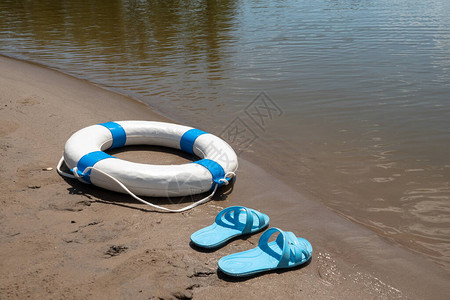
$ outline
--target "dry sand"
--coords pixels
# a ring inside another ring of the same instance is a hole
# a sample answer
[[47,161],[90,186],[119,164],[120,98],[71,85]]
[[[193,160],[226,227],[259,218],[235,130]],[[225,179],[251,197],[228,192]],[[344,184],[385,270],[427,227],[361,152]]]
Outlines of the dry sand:
[[[393,245],[372,232],[344,219],[321,205],[305,198],[254,165],[241,159],[236,182],[229,190],[221,189],[212,202],[183,214],[165,214],[153,212],[144,205],[133,201],[129,196],[111,192],[62,178],[53,169],[61,155],[65,141],[77,130],[89,125],[107,121],[132,119],[169,121],[142,104],[84,81],[35,65],[0,56],[0,202],[0,299],[150,299],[154,298],[205,299],[219,298],[236,299],[404,299],[444,299],[450,295],[450,275],[438,266],[415,254]],[[200,252],[190,247],[189,238],[191,233],[211,223],[218,211],[232,205],[243,205],[263,211],[271,217],[271,225],[293,232],[310,240],[315,250],[310,265],[285,272],[274,272],[242,280],[233,280],[217,273],[217,261],[222,256],[256,246],[260,233],[245,239],[237,239],[221,249],[211,252]],[[142,162],[177,163],[186,161],[187,157],[149,147],[138,147],[115,155],[128,159]],[[177,207],[179,199],[163,200],[159,204]]]

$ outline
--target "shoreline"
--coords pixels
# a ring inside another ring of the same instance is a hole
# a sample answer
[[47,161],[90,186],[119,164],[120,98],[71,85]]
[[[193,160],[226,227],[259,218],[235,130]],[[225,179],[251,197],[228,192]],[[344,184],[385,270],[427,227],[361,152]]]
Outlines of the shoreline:
[[[231,193],[220,192],[208,203],[183,214],[148,213],[146,206],[136,203],[126,195],[117,194],[63,179],[54,171],[42,171],[47,167],[54,168],[61,154],[65,142],[73,132],[86,126],[107,121],[125,119],[141,119],[173,122],[139,101],[89,82],[40,65],[0,55],[0,95],[2,172],[0,174],[3,185],[1,199],[0,222],[2,226],[0,253],[9,259],[1,261],[3,274],[0,278],[0,296],[7,299],[22,298],[28,295],[46,298],[88,298],[105,297],[146,299],[150,297],[191,297],[204,299],[229,295],[239,286],[244,285],[248,288],[236,297],[243,298],[270,297],[329,299],[333,297],[382,299],[387,298],[422,298],[444,299],[450,292],[450,275],[423,257],[391,244],[371,231],[345,219],[325,207],[304,197],[251,162],[241,159],[236,182]],[[314,247],[313,259],[308,266],[289,272],[271,273],[239,282],[224,280],[216,273],[218,259],[228,254],[255,247],[260,234],[236,241],[212,253],[197,252],[189,246],[189,237],[192,232],[210,224],[219,210],[232,205],[242,205],[263,211],[270,216],[272,226],[293,232],[308,239]],[[137,151],[121,154],[133,159],[162,159],[176,163],[179,157],[158,152],[147,156]],[[278,209],[272,213],[270,206]]]
[[[391,225],[381,223],[378,227],[372,222],[367,222],[363,215],[361,215],[361,211],[356,211],[356,216],[345,212],[345,209],[331,205],[328,199],[332,199],[336,194],[329,192],[333,187],[323,188],[328,192],[322,193],[316,189],[308,189],[309,187],[318,185],[318,180],[325,182],[331,182],[332,178],[322,180],[322,176],[305,174],[298,178],[294,168],[282,158],[277,159],[277,154],[274,148],[265,147],[266,142],[263,137],[259,136],[253,143],[242,150],[236,149],[239,153],[240,158],[248,161],[258,166],[266,172],[275,177],[282,182],[295,190],[304,197],[320,203],[346,219],[367,229],[386,239],[391,243],[404,248],[410,252],[425,256],[429,260],[441,267],[447,272],[450,272],[447,256],[441,256],[442,252],[434,251],[433,247],[425,246],[420,243],[422,238],[400,231],[400,234],[394,230],[383,230]],[[29,63],[61,73],[108,91],[121,95],[129,100],[134,101],[149,107],[154,112],[158,115],[180,124],[184,124],[216,134],[220,132],[217,127],[209,128],[204,124],[213,125],[209,122],[200,122],[197,120],[190,120],[181,114],[169,113],[160,105],[153,106],[147,102],[137,94],[132,92],[121,90],[110,86],[106,86],[99,82],[93,82],[82,75],[67,73],[59,67],[45,65],[37,61],[27,61],[26,58],[1,54],[5,57],[24,62]],[[353,195],[348,197],[349,203],[354,203],[358,201],[358,196],[364,195]],[[253,149],[266,149],[260,152]],[[305,165],[306,170],[312,167]],[[287,143],[286,147],[294,147]],[[224,123],[218,123],[222,128]],[[231,145],[238,148],[240,145]],[[272,206],[271,209],[277,209]]]

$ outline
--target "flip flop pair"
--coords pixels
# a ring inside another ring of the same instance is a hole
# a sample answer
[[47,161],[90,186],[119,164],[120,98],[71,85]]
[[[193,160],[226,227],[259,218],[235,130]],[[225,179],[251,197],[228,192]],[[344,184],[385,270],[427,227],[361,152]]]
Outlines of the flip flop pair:
[[[266,271],[278,269],[292,268],[300,265],[310,260],[313,250],[311,245],[306,239],[297,237],[291,232],[286,232],[276,228],[270,228],[261,236],[257,247],[249,250],[229,255],[220,259],[218,263],[219,269],[224,273],[231,276],[247,276]],[[215,248],[221,246],[231,239],[238,236],[255,233],[262,230],[269,225],[269,216],[251,209],[240,206],[234,206],[223,210],[217,216],[213,224],[194,233],[191,237],[191,241],[196,245],[205,248]],[[269,240],[273,234],[278,234],[275,240],[269,243]]]

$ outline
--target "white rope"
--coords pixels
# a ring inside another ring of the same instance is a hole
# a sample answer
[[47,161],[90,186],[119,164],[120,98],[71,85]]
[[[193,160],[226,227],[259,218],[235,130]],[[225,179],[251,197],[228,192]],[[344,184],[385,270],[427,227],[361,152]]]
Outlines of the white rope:
[[[186,211],[191,209],[197,206],[205,203],[211,200],[217,189],[220,184],[216,183],[214,189],[210,195],[187,206],[179,209],[171,209],[167,208],[157,205],[151,203],[139,197],[132,192],[122,183],[114,177],[103,171],[97,168],[93,167],[87,167],[84,171],[85,174],[89,170],[95,170],[111,179],[115,182],[125,191],[131,196],[137,200],[156,209],[160,210],[163,212],[168,212],[177,213]],[[67,173],[60,170],[64,157],[62,157],[57,166],[57,172],[61,175],[70,178],[74,178],[78,179],[82,177],[78,173],[77,167],[73,168],[73,175]],[[235,177],[235,172],[229,172],[225,174],[224,178],[219,180],[221,182],[225,185],[229,184],[228,180],[225,179],[230,176]]]
[[67,173],[61,170],[62,164],[64,161],[64,156],[62,156],[56,168],[57,172],[62,176],[75,179],[76,177],[73,175],[69,173]]

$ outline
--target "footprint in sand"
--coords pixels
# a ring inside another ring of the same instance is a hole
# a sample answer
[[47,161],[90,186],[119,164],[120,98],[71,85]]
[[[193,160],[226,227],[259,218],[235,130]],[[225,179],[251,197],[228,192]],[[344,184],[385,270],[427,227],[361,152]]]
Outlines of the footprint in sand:
[[341,273],[337,267],[335,260],[331,256],[330,254],[326,253],[319,252],[317,259],[317,270],[319,276],[325,284],[330,285],[336,285],[342,283],[342,277]]
[[30,96],[21,99],[17,102],[18,104],[18,106],[32,106],[41,103],[37,100],[36,100],[34,96]]

